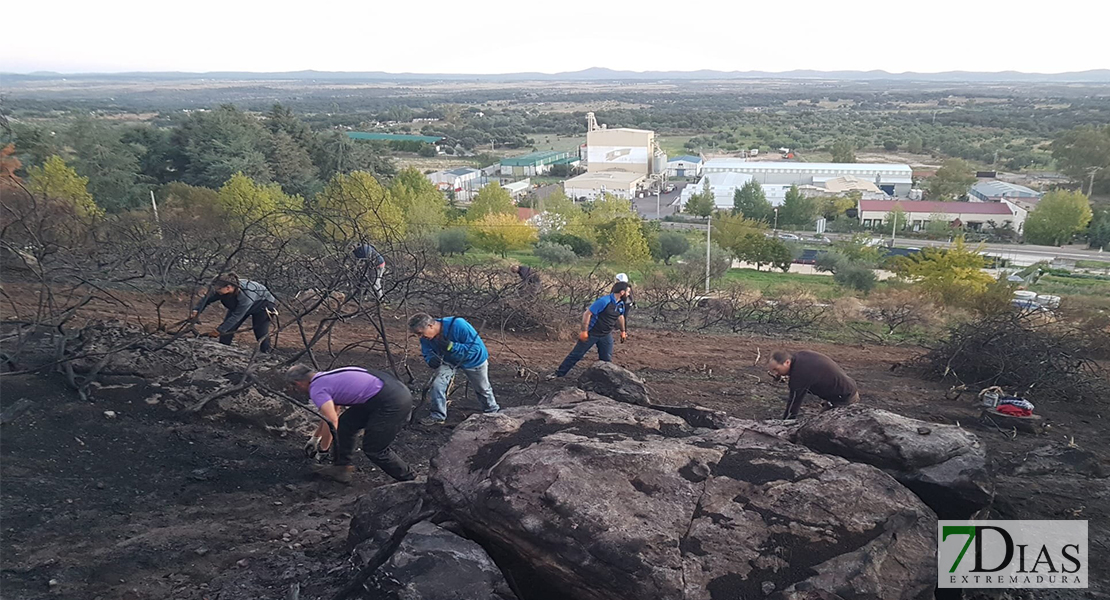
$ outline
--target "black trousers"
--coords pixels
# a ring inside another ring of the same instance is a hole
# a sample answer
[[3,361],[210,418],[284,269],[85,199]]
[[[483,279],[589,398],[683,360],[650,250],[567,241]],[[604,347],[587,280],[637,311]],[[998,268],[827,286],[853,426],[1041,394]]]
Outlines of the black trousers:
[[261,341],[260,348],[260,352],[268,353],[272,350],[269,338],[271,323],[270,317],[266,310],[274,308],[274,304],[267,301],[265,302],[259,302],[244,316],[243,320],[239,322],[231,332],[223,334],[219,337],[219,342],[225,345],[230,345],[235,335],[235,332],[249,317],[252,321],[252,327],[256,341]]
[[358,432],[363,431],[362,449],[370,461],[396,480],[405,482],[414,478],[410,466],[392,450],[391,445],[398,434],[408,422],[411,415],[413,401],[410,390],[392,375],[379,371],[369,371],[384,382],[383,389],[365,403],[349,406],[340,417],[335,445],[337,465],[350,465]]

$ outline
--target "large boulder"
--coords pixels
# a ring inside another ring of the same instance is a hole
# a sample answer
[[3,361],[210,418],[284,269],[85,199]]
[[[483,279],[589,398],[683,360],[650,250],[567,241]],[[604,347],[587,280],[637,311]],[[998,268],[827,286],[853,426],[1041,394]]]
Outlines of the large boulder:
[[645,382],[635,374],[610,362],[598,361],[582,373],[578,379],[578,387],[588,392],[593,392],[617,401],[643,406],[648,406],[652,404]]
[[959,427],[926,422],[858,404],[824,412],[804,422],[794,433],[794,441],[816,451],[872,465],[889,473],[914,492],[943,519],[966,519],[990,505],[994,494],[994,482],[989,470],[985,450],[976,436]]
[[693,428],[682,419],[655,410],[598,399],[564,406],[515,408],[465,421],[433,460],[428,490],[488,551],[510,570],[521,596],[530,598],[719,600],[739,598],[817,598],[810,592],[827,590],[829,598],[929,599],[935,582],[935,516],[917,497],[877,468],[811,452],[780,438],[740,427],[711,430]]
[[366,584],[366,597],[378,600],[515,600],[499,568],[479,544],[426,521],[413,526],[387,562],[378,569]]
[[412,511],[418,500],[426,497],[425,490],[426,484],[422,481],[410,481],[390,484],[376,487],[358,499],[354,508],[347,542],[348,548],[352,549],[367,540],[371,540],[376,544],[380,544],[389,538],[395,527],[403,521]]

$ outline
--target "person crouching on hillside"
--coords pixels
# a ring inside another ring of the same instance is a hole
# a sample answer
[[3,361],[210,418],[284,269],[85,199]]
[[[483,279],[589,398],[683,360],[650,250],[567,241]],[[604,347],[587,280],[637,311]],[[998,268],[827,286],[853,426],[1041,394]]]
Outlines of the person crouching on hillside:
[[[327,422],[321,422],[305,448],[307,455],[330,452],[333,443],[331,428],[336,430],[334,465],[318,465],[317,473],[343,483],[349,483],[354,469],[351,462],[358,432],[363,431],[362,448],[368,459],[397,481],[411,481],[414,476],[409,466],[391,448],[392,443],[408,421],[412,410],[412,397],[410,391],[400,380],[385,372],[355,367],[348,367],[320,372],[304,365],[293,365],[285,374],[287,385],[295,391],[308,396]],[[341,416],[338,407],[346,407]]]
[[218,338],[221,344],[230,345],[238,328],[250,317],[252,321],[252,326],[256,341],[260,342],[259,350],[263,353],[271,352],[269,337],[272,315],[276,313],[276,300],[266,287],[259,283],[241,278],[233,272],[227,272],[218,276],[212,281],[209,292],[200,302],[190,314],[190,319],[197,319],[207,306],[217,301],[221,302],[228,312],[224,320],[211,335]]
[[783,419],[797,419],[803,398],[810,392],[825,401],[824,410],[857,403],[860,399],[856,382],[844,372],[842,368],[829,357],[818,352],[803,350],[792,354],[781,350],[773,353],[768,365],[769,373],[776,378],[789,377],[789,395]]
[[619,334],[622,342],[628,337],[625,321],[626,303],[631,291],[631,286],[626,282],[616,282],[611,289],[611,293],[596,300],[583,314],[582,329],[577,343],[555,372],[546,378],[551,379],[565,376],[585,355],[593,346],[597,346],[599,360],[611,363],[614,344],[612,334],[614,330],[619,327]]
[[420,336],[421,352],[428,366],[436,371],[431,388],[432,405],[429,415],[419,422],[423,425],[429,426],[445,423],[447,416],[447,392],[457,370],[462,370],[482,403],[484,413],[495,413],[500,410],[488,377],[488,351],[477,331],[462,317],[446,317],[435,319],[426,313],[418,313],[412,316],[408,324],[410,331]]

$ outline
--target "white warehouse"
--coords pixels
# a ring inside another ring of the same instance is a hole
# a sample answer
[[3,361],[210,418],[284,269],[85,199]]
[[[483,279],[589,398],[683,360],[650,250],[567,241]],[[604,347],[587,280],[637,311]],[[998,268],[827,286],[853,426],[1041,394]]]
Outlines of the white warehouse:
[[703,175],[712,177],[714,173],[737,173],[749,175],[761,184],[784,185],[813,185],[823,187],[827,181],[848,176],[873,183],[886,194],[897,197],[907,197],[912,186],[912,169],[909,165],[854,163],[812,163],[769,161],[748,161],[732,158],[716,158],[705,162],[702,169]]

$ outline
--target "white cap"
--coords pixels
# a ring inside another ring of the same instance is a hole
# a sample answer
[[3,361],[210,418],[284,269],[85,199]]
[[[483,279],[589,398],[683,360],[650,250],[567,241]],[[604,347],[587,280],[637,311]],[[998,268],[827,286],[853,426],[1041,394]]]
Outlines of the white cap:
[[616,281],[619,282],[623,282],[627,283],[629,280],[628,274],[624,273],[618,273],[616,276]]

